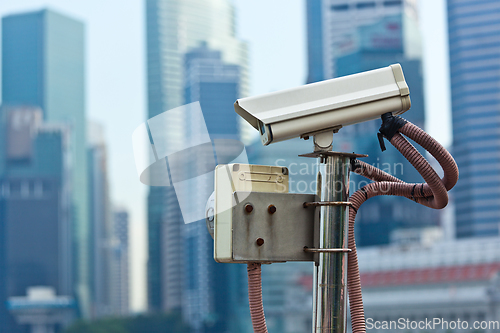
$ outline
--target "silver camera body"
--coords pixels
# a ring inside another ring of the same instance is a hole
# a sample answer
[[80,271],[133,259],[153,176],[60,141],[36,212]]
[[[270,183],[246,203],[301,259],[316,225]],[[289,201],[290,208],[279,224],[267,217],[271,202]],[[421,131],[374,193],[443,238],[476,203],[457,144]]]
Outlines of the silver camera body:
[[405,80],[400,64],[394,64],[388,67],[310,84],[299,87],[258,96],[239,99],[234,104],[235,111],[249,123],[260,132],[261,140],[264,145],[297,137],[302,137],[333,129],[378,118],[384,113],[391,112],[396,115],[402,114],[410,108],[411,104],[408,85]]

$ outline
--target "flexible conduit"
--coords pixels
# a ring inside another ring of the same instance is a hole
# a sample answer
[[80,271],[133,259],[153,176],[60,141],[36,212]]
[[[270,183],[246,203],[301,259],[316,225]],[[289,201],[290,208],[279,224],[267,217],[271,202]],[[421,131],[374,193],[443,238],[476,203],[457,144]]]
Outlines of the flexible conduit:
[[[352,251],[348,255],[348,287],[352,329],[354,333],[366,333],[364,311],[361,290],[360,278],[354,232],[354,224],[357,211],[362,204],[371,197],[382,195],[388,195],[403,196],[423,205],[437,209],[444,208],[448,202],[447,192],[455,185],[458,179],[458,168],[452,156],[434,139],[418,127],[408,122],[389,140],[417,170],[426,182],[421,184],[409,184],[372,166],[360,161],[354,161],[355,168],[353,171],[376,182],[367,185],[357,191],[350,197],[350,202],[354,205],[350,208],[349,221],[349,247]],[[444,172],[444,176],[441,180],[436,172],[427,161],[406,138],[401,135],[402,133],[423,147],[438,161]]]
[[[444,208],[448,202],[448,191],[455,185],[458,179],[458,168],[453,158],[446,149],[430,136],[412,123],[406,122],[391,139],[390,141],[417,170],[423,178],[426,183],[416,184],[409,184],[373,166],[358,160],[353,161],[352,171],[374,181],[354,193],[349,200],[352,204],[349,213],[349,239],[348,244],[351,251],[348,256],[348,288],[352,327],[354,333],[366,333],[364,311],[361,290],[361,286],[354,231],[355,218],[358,209],[367,199],[380,195],[386,195],[403,196],[428,207],[436,209]],[[268,333],[263,309],[261,275],[261,265],[257,263],[249,263],[247,268],[248,276],[250,310],[254,333]],[[409,141],[400,134],[405,135],[420,145],[436,159],[443,169],[444,175],[442,180],[428,162]]]
[[248,283],[248,290],[249,298],[250,312],[253,328],[255,333],[268,333],[266,323],[263,307],[262,296],[261,269],[261,263],[247,263]]

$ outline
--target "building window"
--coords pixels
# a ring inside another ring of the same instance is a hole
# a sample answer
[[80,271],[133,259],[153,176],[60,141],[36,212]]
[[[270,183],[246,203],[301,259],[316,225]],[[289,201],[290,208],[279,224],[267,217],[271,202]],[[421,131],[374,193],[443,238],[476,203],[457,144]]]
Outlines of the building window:
[[10,196],[10,185],[8,181],[6,181],[2,183],[2,197],[7,198]]
[[43,185],[41,181],[36,181],[34,184],[33,192],[36,197],[41,197],[43,194]]
[[22,182],[21,183],[20,192],[21,196],[25,198],[30,196],[30,185],[29,181],[24,181]]
[[402,5],[402,1],[400,0],[391,0],[389,1],[384,1],[383,5],[389,7],[394,6],[400,6]]
[[374,8],[375,6],[375,2],[361,2],[356,4],[356,8],[359,9]]
[[347,11],[349,9],[349,5],[347,4],[341,4],[339,5],[332,5],[331,8],[333,11]]
[[13,195],[19,195],[21,191],[21,185],[20,181],[14,180],[16,181],[11,181],[10,186],[10,193]]

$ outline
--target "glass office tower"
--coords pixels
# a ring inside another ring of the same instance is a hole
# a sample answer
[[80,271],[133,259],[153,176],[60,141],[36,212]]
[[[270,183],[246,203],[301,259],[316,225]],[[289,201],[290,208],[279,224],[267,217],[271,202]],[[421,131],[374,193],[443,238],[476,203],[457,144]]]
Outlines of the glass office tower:
[[[244,265],[216,263],[213,258],[213,240],[207,230],[204,218],[203,220],[183,225],[183,241],[185,252],[182,258],[184,276],[182,309],[185,320],[196,332],[211,333],[234,331],[235,332],[244,332],[243,327],[249,327],[248,322],[237,316],[235,300],[242,294],[246,296],[246,288],[241,286],[246,281]],[[208,48],[207,43],[201,43],[199,47],[190,50],[185,56],[185,99],[186,103],[199,101],[210,140],[225,139],[239,140],[238,120],[239,116],[234,111],[233,104],[240,94],[240,69],[238,65],[223,63],[221,52]],[[214,167],[213,162],[214,153],[211,148],[198,152],[196,157],[188,166],[189,179],[192,179]],[[189,199],[195,206],[204,207],[214,189],[213,176],[207,182],[197,181],[189,192]],[[200,131],[195,119],[187,119],[187,142],[200,142],[199,136],[205,131]],[[218,163],[223,163],[225,152],[241,146],[238,141],[226,141],[217,152]]]
[[[72,164],[73,168],[72,181],[73,185],[72,196],[74,235],[76,243],[76,288],[80,309],[83,315],[89,315],[89,243],[87,160],[85,136],[86,137],[84,73],[84,23],[50,10],[44,10],[7,16],[2,19],[2,98],[4,106],[15,105],[26,105],[37,106],[42,109],[44,122],[67,124],[71,129]],[[0,175],[6,170],[0,169]]]
[[453,132],[453,153],[460,171],[460,179],[453,191],[456,202],[456,237],[490,236],[499,234],[500,209],[499,201],[500,197],[500,134],[500,84],[500,48],[500,2],[488,0],[463,1],[447,0],[448,14],[449,45]]
[[[337,72],[338,66],[335,60],[342,56],[355,52],[359,45],[358,28],[379,22],[385,18],[397,16],[402,17],[406,36],[402,41],[405,51],[405,56],[412,59],[420,57],[420,41],[417,22],[418,13],[416,0],[374,0],[370,1],[348,0],[321,0],[321,16],[316,12],[310,18],[316,21],[322,19],[322,48],[309,49],[313,55],[319,59],[317,53],[321,52],[323,62],[316,65],[324,68],[324,79],[340,76]],[[307,0],[310,8],[317,0]],[[388,42],[384,36],[378,36],[382,38],[377,42]],[[309,29],[316,24],[308,23]],[[309,47],[315,44],[310,42]]]
[[74,290],[72,267],[73,263],[71,233],[71,189],[70,166],[68,155],[71,151],[69,126],[43,124],[41,109],[34,107],[2,107],[1,128],[6,140],[2,140],[3,171],[0,182],[0,297],[0,333],[25,332],[23,325],[17,324],[6,305],[9,298],[26,295],[27,288],[41,286],[53,288],[57,296],[73,296]]
[[308,74],[307,83],[311,83],[323,80],[324,78],[323,53],[323,33],[322,4],[322,0],[306,0],[307,24],[307,32],[308,54]]
[[113,253],[112,262],[112,296],[111,301],[115,314],[120,315],[130,315],[130,304],[129,300],[130,296],[129,289],[130,281],[129,270],[130,266],[129,249],[129,214],[125,207],[115,207],[113,211],[113,224],[112,228],[113,238],[112,237],[113,244],[112,249]]
[[[246,44],[235,37],[234,8],[230,0],[146,0],[147,64],[148,106],[148,119],[166,111],[184,104],[184,88],[185,76],[183,62],[185,53],[203,41],[211,48],[220,50],[222,59],[226,63],[240,66],[239,96],[246,95],[248,89],[247,60]],[[148,197],[148,305],[151,310],[180,310],[182,302],[178,287],[182,285],[181,267],[179,260],[182,218],[175,192],[173,187],[157,187],[151,186]],[[186,135],[185,131],[186,127],[183,119],[171,117],[164,131],[165,135],[164,140],[173,145],[185,140]]]
[[110,279],[111,271],[111,237],[112,233],[111,228],[112,223],[108,181],[108,169],[107,148],[104,139],[104,132],[102,127],[99,123],[93,122],[87,122],[88,136],[88,146],[87,150],[88,160],[89,199],[90,239],[90,259],[91,265],[90,270],[91,282],[90,286],[91,294],[91,318],[97,318],[116,314],[111,303],[111,295],[110,291],[113,284]]

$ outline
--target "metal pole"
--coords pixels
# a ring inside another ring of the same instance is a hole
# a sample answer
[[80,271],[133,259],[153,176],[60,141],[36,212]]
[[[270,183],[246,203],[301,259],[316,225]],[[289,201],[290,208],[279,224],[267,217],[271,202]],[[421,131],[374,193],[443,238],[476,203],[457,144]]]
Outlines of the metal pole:
[[[313,299],[313,333],[346,333],[347,288],[347,252],[319,252],[315,266]],[[318,196],[322,202],[329,201],[348,201],[349,187],[349,164],[350,158],[344,154],[328,153],[320,156],[318,160]],[[319,249],[346,249],[348,245],[348,207],[343,205],[335,206],[320,206],[319,227]]]

